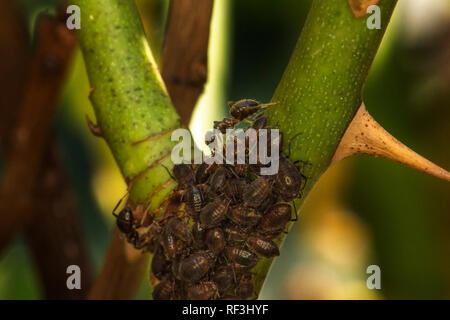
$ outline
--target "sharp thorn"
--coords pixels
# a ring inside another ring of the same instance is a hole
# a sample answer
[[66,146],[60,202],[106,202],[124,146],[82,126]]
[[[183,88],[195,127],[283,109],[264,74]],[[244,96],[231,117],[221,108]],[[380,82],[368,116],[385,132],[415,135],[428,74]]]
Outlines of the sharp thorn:
[[331,165],[343,159],[354,155],[363,154],[386,158],[406,165],[415,169],[429,174],[445,180],[450,181],[450,173],[444,169],[436,165],[415,152],[402,143],[391,135],[374,120],[368,112],[363,104],[362,104],[346,131],[332,159]]

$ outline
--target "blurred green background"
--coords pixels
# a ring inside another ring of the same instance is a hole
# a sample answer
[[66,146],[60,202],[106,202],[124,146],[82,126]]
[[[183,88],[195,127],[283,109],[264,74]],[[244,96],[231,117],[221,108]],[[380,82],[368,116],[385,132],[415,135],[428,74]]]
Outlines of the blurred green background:
[[[450,298],[450,184],[386,160],[360,156],[331,167],[310,195],[298,220],[287,239],[270,273],[260,297],[268,299],[409,299]],[[450,146],[447,139],[450,131],[450,2],[446,0],[400,0],[392,21],[370,73],[364,92],[364,100],[369,111],[388,131],[418,152],[445,168],[450,168]],[[202,141],[202,132],[212,126],[212,121],[225,115],[226,101],[245,97],[265,101],[270,100],[301,31],[311,0],[216,0],[210,42],[209,70],[210,75],[205,94],[200,101],[191,124],[197,141]],[[124,194],[125,185],[105,143],[91,135],[85,123],[84,114],[95,117],[86,95],[89,88],[81,55],[77,53],[60,101],[54,126],[58,141],[63,151],[65,165],[77,198],[77,208],[82,217],[84,234],[95,271],[99,270],[114,222],[111,212],[118,199]],[[0,299],[30,299],[43,298],[41,286],[24,241],[19,237],[0,259]],[[157,62],[161,53],[168,0],[137,0]],[[53,10],[58,0],[21,0],[24,18],[28,21],[31,34],[34,20],[39,12]],[[381,290],[369,290],[366,286],[366,268],[373,263],[381,267]],[[151,296],[146,276],[136,298],[145,300]]]

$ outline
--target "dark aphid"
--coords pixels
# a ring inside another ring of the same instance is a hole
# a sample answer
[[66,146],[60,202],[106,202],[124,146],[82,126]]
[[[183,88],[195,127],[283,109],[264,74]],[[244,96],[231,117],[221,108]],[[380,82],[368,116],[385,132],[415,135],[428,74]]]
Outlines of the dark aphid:
[[155,253],[160,245],[160,239],[158,238],[154,238],[149,240],[147,246],[147,250],[151,253]]
[[216,194],[220,194],[224,187],[228,178],[229,178],[229,172],[225,167],[221,166],[219,166],[212,175],[209,180],[209,184],[211,187],[212,191],[216,193]]
[[180,279],[190,282],[196,282],[203,278],[208,272],[212,266],[214,261],[214,255],[209,251],[200,251],[190,255],[181,261],[178,265],[178,271],[177,273]]
[[251,249],[256,253],[267,258],[276,257],[274,256],[279,256],[280,254],[278,246],[275,242],[270,239],[264,238],[260,236],[250,236],[247,240],[247,246]]
[[279,203],[281,204],[276,204],[270,207],[260,221],[257,229],[260,233],[267,234],[273,234],[281,232],[285,227],[287,223],[291,220],[291,215],[292,209],[290,205],[285,203]]
[[257,256],[252,252],[246,249],[239,246],[233,246],[225,248],[225,251],[227,258],[234,262],[247,267],[251,267],[255,266],[258,260]]
[[230,288],[233,283],[234,279],[234,275],[232,267],[228,265],[224,265],[219,267],[214,271],[212,278],[216,284],[220,293],[224,293],[225,292]]
[[183,250],[185,246],[184,245],[182,241],[177,239],[169,230],[168,228],[165,228],[162,233],[161,236],[161,244],[164,250],[164,253],[166,257],[166,259],[171,261],[175,259],[177,255],[179,255]]
[[251,126],[251,128],[255,129],[256,130],[262,129],[266,128],[267,124],[267,118],[266,118],[262,116],[258,116],[253,122]]
[[215,168],[216,168],[217,164],[215,163],[209,165],[205,163],[203,163],[199,165],[195,171],[195,179],[197,184],[202,184],[206,182]]
[[207,300],[215,298],[218,294],[218,289],[215,283],[211,281],[204,281],[197,284],[188,284],[186,287],[187,298],[191,300]]
[[246,236],[245,232],[238,226],[233,224],[229,224],[225,226],[224,226],[223,230],[225,234],[227,241],[232,243],[237,242],[242,242],[245,240]]
[[216,226],[220,224],[226,217],[229,208],[230,200],[222,198],[217,198],[212,202],[208,204],[201,210],[199,218],[201,223],[203,227],[207,228],[211,228]]
[[170,280],[166,279],[161,281],[154,287],[152,294],[154,300],[171,300],[175,299],[175,293],[174,282]]
[[258,223],[262,216],[261,214],[257,212],[254,208],[238,205],[229,210],[228,217],[228,218],[237,224],[246,227],[250,227],[254,226]]
[[221,228],[212,228],[214,229],[210,229],[206,232],[205,239],[205,243],[208,249],[212,252],[217,256],[225,247],[226,243],[224,234]]
[[250,273],[244,273],[241,277],[238,284],[236,292],[237,296],[241,297],[243,299],[250,298],[253,294],[254,289],[253,282],[253,275]]
[[131,233],[134,229],[134,220],[132,210],[128,206],[123,209],[117,215],[114,211],[113,214],[116,218],[116,223],[119,230],[125,234]]
[[233,129],[236,124],[239,123],[239,120],[234,118],[225,118],[221,121],[214,121],[214,129],[216,129],[220,130],[220,132],[224,134],[226,133],[226,129]]
[[240,121],[244,120],[246,118],[255,113],[262,108],[264,108],[277,103],[272,103],[262,104],[259,102],[255,100],[249,99],[243,99],[236,102],[228,102],[228,103],[232,117]]
[[151,266],[151,270],[154,276],[159,279],[161,280],[164,274],[165,275],[170,269],[170,262],[166,260],[161,246],[158,246],[152,259]]
[[191,166],[192,165],[184,164],[178,164],[174,166],[172,170],[174,177],[181,186],[186,186],[194,183],[195,179],[194,172]]
[[230,113],[232,117],[241,121],[248,117],[249,116],[255,113],[261,108],[259,102],[255,100],[249,99],[243,99],[235,102],[231,101],[227,103],[230,109]]
[[203,195],[200,189],[194,185],[189,185],[184,194],[183,193],[182,201],[186,203],[195,213],[199,213],[203,205],[204,199]]
[[246,189],[243,195],[243,202],[245,206],[256,208],[261,205],[261,203],[269,196],[271,189],[271,185],[267,178],[259,177],[258,178],[251,183],[252,184],[247,185]]
[[208,201],[210,198],[214,199],[216,196],[211,187],[208,183],[205,183],[201,184],[197,184],[196,186],[200,191],[202,195],[204,203]]
[[271,206],[278,202],[278,196],[272,192],[266,199],[265,198],[259,207],[258,206],[258,211],[263,213],[267,211]]
[[275,177],[274,185],[274,189],[277,193],[281,197],[283,201],[291,201],[301,196],[301,191],[304,180],[304,177],[299,170],[294,164],[284,157],[280,155],[279,162],[279,169],[278,173]]
[[226,181],[226,182],[223,189],[224,194],[229,198],[233,200],[233,204],[234,203],[240,202],[243,193],[247,184],[246,183],[245,179],[231,178]]
[[176,217],[174,217],[169,219],[167,223],[167,227],[169,232],[179,239],[189,244],[190,243],[192,242],[193,238],[191,231],[188,225]]
[[192,227],[192,234],[197,247],[201,247],[200,248],[204,246],[204,238],[206,229],[203,227],[199,221],[198,221],[194,223]]

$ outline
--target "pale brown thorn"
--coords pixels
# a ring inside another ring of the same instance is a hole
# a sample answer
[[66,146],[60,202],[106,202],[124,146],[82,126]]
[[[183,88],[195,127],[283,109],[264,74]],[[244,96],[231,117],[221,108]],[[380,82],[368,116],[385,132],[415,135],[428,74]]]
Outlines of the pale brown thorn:
[[98,125],[94,124],[91,120],[87,114],[86,117],[86,121],[88,126],[90,130],[93,135],[99,137],[103,137],[103,132],[102,128]]
[[370,115],[363,104],[362,104],[346,131],[331,161],[331,165],[350,156],[360,154],[365,154],[388,159],[404,164],[418,170],[448,181],[450,181],[450,173],[442,168],[434,164],[407,147],[391,135],[376,122]]
[[365,16],[367,13],[367,8],[372,5],[376,5],[379,1],[380,0],[348,0],[348,2],[353,14],[356,18],[360,18]]
[[93,92],[94,94],[95,88],[93,87],[92,86],[89,90],[88,97],[91,101],[92,100]]

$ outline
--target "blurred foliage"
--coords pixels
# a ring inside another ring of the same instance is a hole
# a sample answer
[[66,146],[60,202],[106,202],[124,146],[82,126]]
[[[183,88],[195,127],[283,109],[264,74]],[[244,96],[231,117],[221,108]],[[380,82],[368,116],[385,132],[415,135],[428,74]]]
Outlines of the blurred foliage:
[[[357,157],[334,166],[325,174],[306,202],[302,214],[281,250],[282,255],[273,266],[261,297],[272,299],[306,299],[450,298],[450,280],[447,271],[450,267],[450,234],[446,231],[450,225],[450,204],[448,183],[385,160],[363,157]],[[445,168],[450,168],[450,151],[447,138],[450,131],[450,87],[450,7],[444,23],[436,25],[420,38],[409,36],[407,23],[414,25],[415,21],[404,17],[408,10],[406,1],[394,14],[395,18],[372,69],[364,93],[364,99],[371,114],[390,132],[411,147]],[[88,85],[81,55],[77,54],[72,71],[61,99],[55,123],[56,133],[77,199],[91,258],[98,271],[112,228],[112,209],[125,190],[125,185],[105,143],[88,132],[83,115],[94,115],[87,97]],[[270,99],[287,63],[307,14],[311,1],[232,0],[230,4],[230,54],[222,87],[227,89],[227,99],[233,100],[245,97],[266,101]],[[42,298],[39,281],[23,241],[19,238],[7,251],[0,262],[0,299],[29,299]],[[168,0],[138,0],[138,4],[156,56],[160,58]],[[31,26],[38,12],[54,6],[58,0],[21,0],[24,10],[24,16]],[[382,275],[382,291],[371,291],[366,288],[366,267],[372,264],[380,265]],[[144,299],[150,297],[146,277],[137,298]]]

